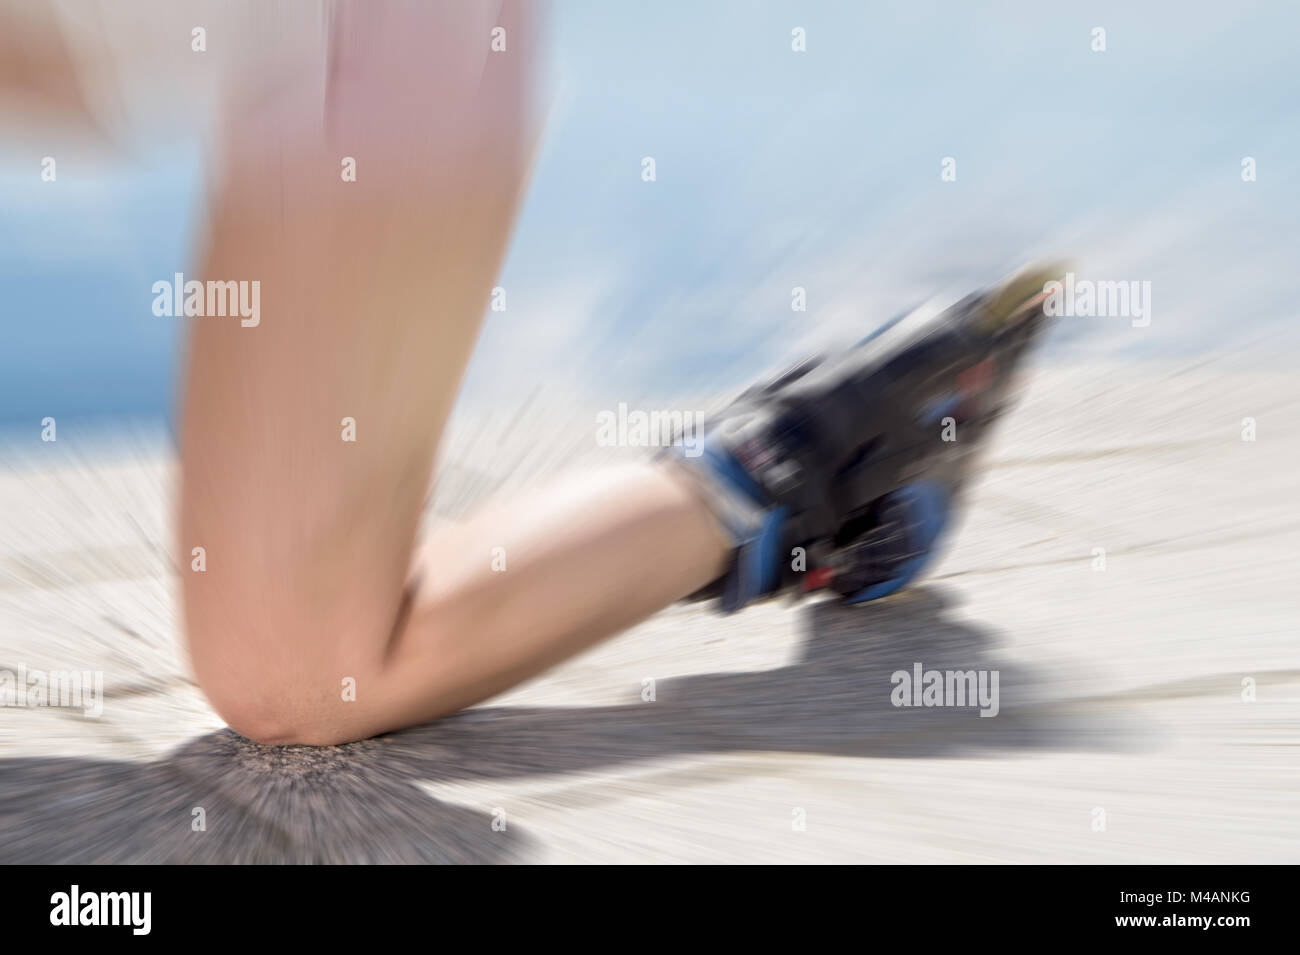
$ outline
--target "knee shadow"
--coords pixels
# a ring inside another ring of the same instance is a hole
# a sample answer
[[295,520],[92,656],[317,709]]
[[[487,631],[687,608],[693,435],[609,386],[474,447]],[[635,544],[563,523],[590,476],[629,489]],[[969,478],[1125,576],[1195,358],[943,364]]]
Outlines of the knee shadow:
[[[1114,749],[1125,735],[1124,719],[1111,708],[1104,715],[1052,702],[1055,676],[1000,662],[994,633],[946,617],[943,593],[931,587],[860,608],[822,602],[804,609],[810,629],[798,659],[788,666],[762,672],[716,673],[659,681],[655,701],[592,707],[482,707],[383,737],[337,747],[263,747],[225,730],[198,737],[158,760],[145,763],[67,758],[0,759],[0,862],[306,863],[311,862],[505,862],[526,860],[539,845],[517,826],[494,832],[490,813],[435,799],[420,784],[590,771],[629,762],[702,753],[785,751],[883,758],[951,758],[1025,749]],[[890,675],[918,662],[927,669],[1000,670],[1000,715],[982,719],[974,708],[899,708],[892,705]],[[195,807],[204,809],[206,830],[192,829]]]

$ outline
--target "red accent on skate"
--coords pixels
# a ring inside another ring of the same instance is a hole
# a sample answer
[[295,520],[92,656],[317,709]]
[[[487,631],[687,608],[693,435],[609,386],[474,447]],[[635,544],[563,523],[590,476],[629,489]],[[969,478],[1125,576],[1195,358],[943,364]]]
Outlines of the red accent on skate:
[[958,389],[960,394],[959,411],[963,417],[973,417],[978,414],[983,403],[981,397],[994,378],[994,365],[992,359],[986,358],[957,374]]
[[831,568],[814,568],[806,573],[803,583],[803,589],[806,591],[816,590],[828,586],[832,578],[833,574]]
[[971,366],[958,374],[957,379],[960,390],[969,396],[980,392],[987,388],[993,376],[993,361],[987,358]]

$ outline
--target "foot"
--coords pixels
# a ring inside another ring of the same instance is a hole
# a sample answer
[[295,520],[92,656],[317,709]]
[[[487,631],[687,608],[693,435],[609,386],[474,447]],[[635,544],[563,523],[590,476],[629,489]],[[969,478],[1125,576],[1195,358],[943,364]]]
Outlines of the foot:
[[838,357],[804,361],[774,381],[745,391],[707,431],[702,455],[672,458],[688,471],[736,545],[729,571],[695,596],[717,597],[728,612],[778,592],[806,592],[829,587],[854,602],[879,598],[899,590],[919,574],[941,538],[973,456],[1008,403],[1011,375],[1045,326],[1043,286],[1060,270],[1041,268],[1024,271],[994,288],[969,296],[938,314],[916,311],[892,321]]

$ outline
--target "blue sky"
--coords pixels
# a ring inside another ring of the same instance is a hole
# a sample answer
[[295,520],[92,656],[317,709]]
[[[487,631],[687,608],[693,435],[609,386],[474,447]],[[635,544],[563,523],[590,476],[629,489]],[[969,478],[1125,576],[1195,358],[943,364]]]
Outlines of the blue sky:
[[[1100,3],[840,3],[604,3],[557,0],[549,30],[548,122],[531,187],[502,276],[509,309],[490,315],[466,385],[466,402],[514,401],[544,381],[616,401],[735,384],[802,350],[857,337],[899,309],[933,293],[982,284],[1034,256],[1069,254],[1082,275],[1153,282],[1153,321],[1146,330],[1100,320],[1062,325],[1053,346],[1060,359],[1199,355],[1235,340],[1293,340],[1300,162],[1297,126],[1300,80],[1293,52],[1300,17],[1294,4]],[[0,420],[13,424],[50,415],[163,415],[171,405],[182,326],[151,314],[151,282],[192,267],[202,170],[196,145],[171,137],[132,159],[81,170],[61,160],[57,186],[40,182],[29,146],[0,145]],[[808,312],[790,312],[790,288],[808,291]],[[1242,183],[1239,162],[1255,156],[1259,181]],[[790,51],[791,28],[806,29],[808,52]],[[957,159],[957,182],[940,181],[940,160]],[[656,158],[657,182],[641,181],[643,156]],[[1092,28],[1106,28],[1107,51],[1090,50]]]

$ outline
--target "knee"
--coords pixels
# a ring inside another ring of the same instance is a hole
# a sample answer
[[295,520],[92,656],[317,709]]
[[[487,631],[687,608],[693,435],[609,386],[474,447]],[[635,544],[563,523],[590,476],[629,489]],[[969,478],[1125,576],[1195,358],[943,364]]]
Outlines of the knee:
[[213,654],[192,653],[195,675],[200,688],[215,711],[236,733],[262,745],[334,745],[363,738],[365,734],[357,704],[348,694],[347,677],[334,678],[332,672],[344,673],[343,667],[333,667],[320,655],[304,665],[296,666],[259,656],[240,655],[236,649],[228,647]]
[[335,740],[316,739],[317,722],[299,687],[288,681],[284,683],[242,679],[200,671],[196,673],[200,688],[215,711],[235,732],[254,742],[265,745],[326,744]]
[[329,745],[343,741],[321,731],[317,721],[311,719],[291,700],[231,694],[204,688],[210,703],[228,726],[240,735],[261,745]]

